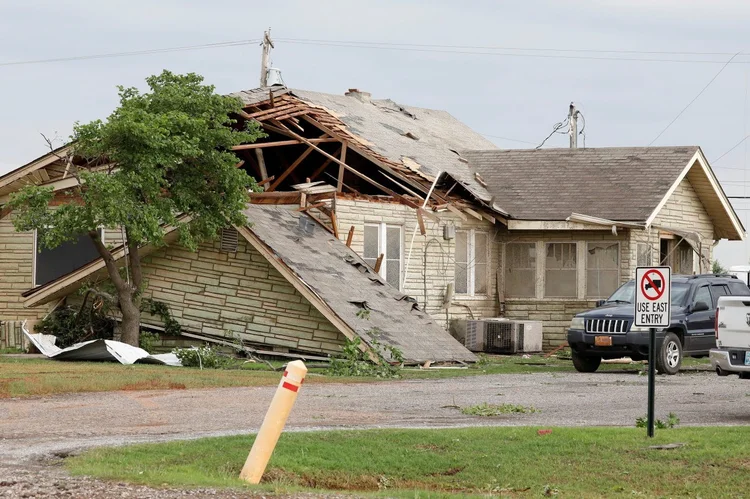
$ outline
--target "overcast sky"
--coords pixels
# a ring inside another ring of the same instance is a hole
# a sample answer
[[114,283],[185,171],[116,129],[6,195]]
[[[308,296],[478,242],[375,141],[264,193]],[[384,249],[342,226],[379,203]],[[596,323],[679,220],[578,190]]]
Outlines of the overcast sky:
[[[575,101],[586,118],[586,146],[647,146],[737,52],[749,50],[750,2],[743,0],[647,0],[405,1],[286,1],[280,2],[172,0],[36,1],[10,2],[0,1],[0,175],[46,152],[40,133],[67,138],[74,122],[106,117],[117,104],[116,85],[143,86],[144,77],[165,70],[200,73],[222,93],[258,86],[260,51],[257,44],[146,55],[12,66],[2,63],[257,39],[269,25],[277,45],[271,56],[289,87],[336,93],[355,87],[405,104],[446,110],[503,148],[532,147],[548,135],[555,123],[565,119],[569,102]],[[748,134],[748,85],[750,56],[739,55],[654,145],[700,145],[712,163]],[[713,165],[728,195],[746,195],[748,153],[745,142]],[[292,42],[281,39],[347,41],[429,45],[421,50],[388,50]],[[720,243],[715,255],[726,265],[748,264],[748,243]],[[736,201],[735,207],[748,228],[750,202]],[[493,51],[485,48],[451,49],[435,45],[540,49]],[[567,147],[567,136],[557,135],[548,140],[549,146]],[[662,59],[716,62],[646,62],[623,59]],[[643,54],[648,52],[709,52],[711,55]],[[637,51],[632,53],[570,52],[566,50]]]

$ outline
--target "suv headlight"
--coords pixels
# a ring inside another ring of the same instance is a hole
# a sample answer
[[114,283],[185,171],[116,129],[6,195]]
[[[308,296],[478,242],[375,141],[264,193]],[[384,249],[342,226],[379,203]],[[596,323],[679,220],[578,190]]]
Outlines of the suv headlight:
[[584,318],[582,317],[574,317],[571,322],[570,329],[577,330],[584,330]]

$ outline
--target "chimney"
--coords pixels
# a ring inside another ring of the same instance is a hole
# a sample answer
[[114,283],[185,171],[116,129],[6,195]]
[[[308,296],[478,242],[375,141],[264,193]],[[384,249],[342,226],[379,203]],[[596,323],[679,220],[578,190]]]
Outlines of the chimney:
[[368,92],[361,91],[358,89],[349,89],[344,95],[358,99],[361,103],[371,103],[371,94]]

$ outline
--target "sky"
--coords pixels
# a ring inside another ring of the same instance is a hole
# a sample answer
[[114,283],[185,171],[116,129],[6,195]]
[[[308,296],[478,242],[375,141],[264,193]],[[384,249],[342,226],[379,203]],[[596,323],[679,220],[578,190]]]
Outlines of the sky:
[[[446,110],[502,148],[534,148],[549,134],[554,124],[565,119],[570,101],[574,101],[585,117],[586,147],[648,146],[708,83],[712,82],[653,145],[700,145],[729,196],[750,196],[748,167],[750,140],[740,143],[750,132],[749,115],[750,57],[749,43],[750,3],[745,0],[547,0],[503,1],[384,0],[373,2],[328,0],[269,2],[215,0],[6,1],[0,1],[0,175],[48,151],[41,134],[62,142],[70,135],[73,124],[106,117],[117,105],[117,85],[143,87],[145,77],[163,70],[200,73],[222,94],[258,86],[261,49],[256,42],[217,48],[34,64],[8,63],[260,39],[269,26],[276,45],[271,57],[289,87],[333,93],[355,88],[408,105]],[[750,242],[720,242],[714,254],[725,266],[749,264]],[[750,228],[750,200],[732,200],[745,226]],[[554,135],[544,146],[567,147],[567,135]],[[371,43],[380,48],[354,47],[352,42]]]

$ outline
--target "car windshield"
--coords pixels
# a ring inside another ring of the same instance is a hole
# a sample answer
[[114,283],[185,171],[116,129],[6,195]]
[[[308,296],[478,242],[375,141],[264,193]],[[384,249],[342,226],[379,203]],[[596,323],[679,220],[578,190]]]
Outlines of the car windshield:
[[[629,281],[616,290],[606,301],[606,303],[633,303],[635,299],[635,281]],[[674,283],[673,281],[671,289],[671,306],[680,306],[683,302],[686,294],[689,289],[689,285],[685,283]]]

